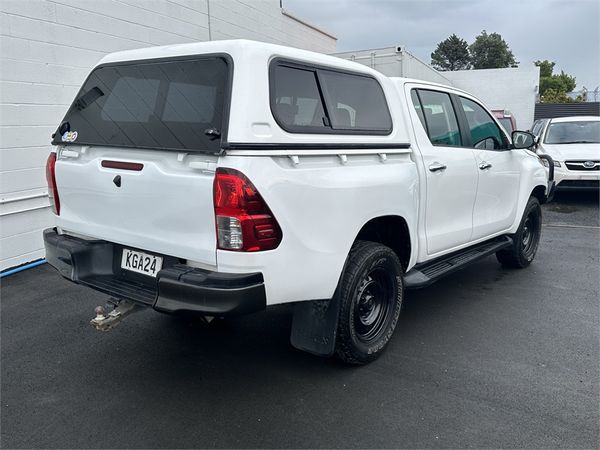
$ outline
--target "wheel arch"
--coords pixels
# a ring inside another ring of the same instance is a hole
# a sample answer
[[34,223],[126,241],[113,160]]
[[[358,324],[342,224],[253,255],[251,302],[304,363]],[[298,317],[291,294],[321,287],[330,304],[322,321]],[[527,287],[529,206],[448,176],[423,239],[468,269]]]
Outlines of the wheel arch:
[[410,231],[407,221],[404,217],[395,215],[386,215],[372,218],[363,225],[359,231],[355,239],[380,243],[392,249],[398,257],[405,272],[409,265],[413,248],[412,245]]
[[[290,340],[294,347],[307,352],[321,356],[330,356],[334,354],[340,305],[338,289],[331,299],[306,301],[297,303],[294,310]],[[404,217],[397,215],[384,215],[369,219],[359,230],[350,248],[358,241],[368,241],[378,243],[389,247],[398,257],[405,272],[409,266],[413,250],[409,225]],[[349,250],[343,267],[339,275],[338,284],[344,272],[350,254]]]

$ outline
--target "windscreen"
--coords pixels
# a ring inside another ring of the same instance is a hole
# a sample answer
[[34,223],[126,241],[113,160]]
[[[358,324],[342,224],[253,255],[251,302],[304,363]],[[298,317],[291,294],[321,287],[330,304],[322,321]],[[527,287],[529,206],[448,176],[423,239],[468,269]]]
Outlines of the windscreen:
[[570,122],[565,122],[551,123],[547,130],[544,142],[548,144],[561,144],[584,143],[600,143],[600,121],[574,121]]
[[123,63],[101,66],[92,72],[63,120],[61,133],[56,134],[53,143],[57,145],[70,144],[217,152],[220,144],[218,137],[222,130],[226,94],[229,84],[228,62],[222,57],[206,57],[194,59]]

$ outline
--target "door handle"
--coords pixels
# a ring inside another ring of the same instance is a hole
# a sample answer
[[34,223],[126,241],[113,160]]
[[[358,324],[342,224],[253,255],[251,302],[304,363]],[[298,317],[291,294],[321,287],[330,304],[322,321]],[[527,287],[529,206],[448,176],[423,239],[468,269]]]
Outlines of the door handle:
[[447,166],[438,162],[435,162],[430,165],[429,166],[429,170],[432,172],[444,171],[447,167]]
[[480,170],[484,170],[488,169],[492,167],[492,164],[484,161],[485,162],[483,162],[479,164],[479,168]]

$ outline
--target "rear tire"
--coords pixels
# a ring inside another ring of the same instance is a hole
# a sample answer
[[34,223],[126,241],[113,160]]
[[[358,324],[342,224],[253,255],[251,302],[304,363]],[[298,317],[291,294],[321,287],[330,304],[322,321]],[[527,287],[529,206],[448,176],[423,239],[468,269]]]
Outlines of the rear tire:
[[369,363],[377,358],[384,351],[395,329],[402,305],[403,295],[402,267],[397,256],[390,248],[377,243],[365,241],[356,241],[352,248],[335,295],[339,295],[340,309],[336,340],[336,353],[339,358],[348,363],[357,365]]
[[540,241],[542,220],[540,203],[536,197],[530,197],[526,206],[521,223],[517,232],[513,237],[513,245],[509,248],[498,251],[496,254],[498,261],[504,266],[514,268],[524,268],[530,265],[536,254]]

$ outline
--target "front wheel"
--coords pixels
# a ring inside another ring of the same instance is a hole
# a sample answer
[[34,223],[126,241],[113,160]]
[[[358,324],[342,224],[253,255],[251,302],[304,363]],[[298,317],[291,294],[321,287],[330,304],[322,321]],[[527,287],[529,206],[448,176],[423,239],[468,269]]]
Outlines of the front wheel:
[[538,199],[534,197],[530,197],[526,206],[521,223],[517,232],[513,237],[513,244],[510,248],[501,250],[496,253],[497,258],[500,263],[505,266],[515,268],[524,268],[530,265],[534,258],[538,248],[541,236],[541,228],[542,222],[541,207]]
[[348,363],[355,364],[365,364],[375,359],[381,354],[391,338],[397,323],[402,304],[403,295],[402,267],[397,256],[390,248],[377,243],[365,241],[357,241],[352,248],[336,294],[340,296],[340,312],[336,340],[336,352],[339,358]]

